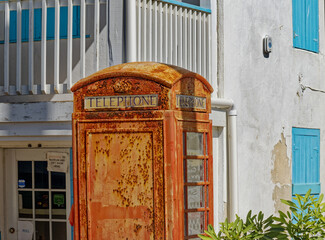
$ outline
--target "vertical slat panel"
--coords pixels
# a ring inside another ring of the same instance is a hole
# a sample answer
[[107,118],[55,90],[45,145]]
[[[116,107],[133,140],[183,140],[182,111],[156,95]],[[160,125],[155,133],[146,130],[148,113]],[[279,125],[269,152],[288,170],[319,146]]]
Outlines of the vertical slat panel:
[[[217,76],[213,77],[213,71],[214,73],[217,71],[213,70],[217,67],[216,66],[212,66],[212,54],[214,54],[213,49],[216,49],[216,46],[212,47],[212,44],[217,42],[213,41],[212,36],[215,36],[210,32],[214,30],[212,29],[211,24],[211,15],[209,15],[207,20],[208,28],[207,26],[208,31],[207,38],[208,49],[207,53],[208,55],[207,60],[208,58],[207,69],[208,81],[212,84],[217,81],[216,77]],[[217,88],[215,88],[215,92],[217,92]],[[217,84],[216,85],[217,87]]]
[[143,28],[144,26],[143,31],[143,61],[146,61],[147,59],[147,0],[143,0]]
[[34,5],[33,0],[29,0],[29,34],[28,53],[29,60],[28,75],[28,90],[30,94],[34,94]]
[[178,27],[178,59],[177,57],[178,63],[176,63],[180,66],[184,67],[183,64],[183,18],[182,20],[183,14],[183,9],[181,8],[179,8],[178,13],[178,22],[179,26]]
[[193,60],[192,71],[197,72],[197,43],[196,39],[197,33],[197,12],[195,11],[193,11],[193,33],[192,37],[193,41],[192,49],[193,55]]
[[188,48],[188,69],[191,70],[192,68],[193,56],[192,41],[193,39],[192,34],[193,18],[193,13],[192,15],[193,11],[191,9],[189,12],[189,21],[188,26],[189,24],[189,30],[187,38],[189,39]]
[[22,34],[21,27],[22,22],[21,19],[22,14],[21,1],[19,0],[17,0],[17,33],[16,52],[16,92],[17,94],[21,94],[21,55],[22,41],[22,37],[21,32]]
[[188,69],[188,55],[187,57],[188,49],[188,18],[188,9],[184,9],[184,16],[183,14],[184,21],[184,25],[183,44],[184,49],[183,54],[184,52],[183,64],[184,68]]
[[98,71],[99,69],[99,26],[100,20],[99,11],[100,5],[99,0],[95,0],[94,17],[94,34],[95,52],[95,70]]
[[168,21],[168,4],[165,3],[165,10],[164,14],[165,20],[164,27],[165,33],[165,37],[164,41],[165,45],[164,44],[165,54],[164,52],[165,56],[164,61],[166,64],[168,61],[168,52],[169,54],[168,48],[169,44],[168,43],[169,35],[168,26],[169,28]]
[[67,89],[69,92],[72,85],[72,29],[73,9],[73,7],[72,0],[68,0],[68,31],[67,50]]
[[162,62],[163,60],[163,11],[162,2],[159,2],[159,7],[158,11],[159,15],[159,37],[158,35],[159,43],[159,62]]
[[154,61],[158,62],[158,21],[157,10],[158,8],[157,1],[154,1],[154,8],[153,12],[154,20],[154,39],[155,37],[154,44]]
[[60,41],[59,42],[60,36],[60,5],[59,0],[55,0],[55,32],[54,39],[55,37],[54,44],[54,91],[55,93],[59,93],[59,55],[60,49],[59,45]]
[[9,31],[10,25],[9,21],[10,19],[9,2],[7,1],[3,4],[5,4],[5,32],[4,51],[4,92],[7,96],[9,93],[9,36],[10,32]]
[[142,34],[141,36],[142,30],[142,24],[143,26],[142,20],[142,16],[141,12],[142,2],[141,0],[137,0],[138,6],[137,26],[138,30],[137,37],[137,61],[141,61],[142,59],[142,50],[141,46]]
[[153,33],[153,25],[152,20],[153,22],[152,13],[152,0],[149,0],[148,4],[149,4],[148,8],[149,14],[149,20],[148,18],[149,24],[149,34],[148,32],[149,38],[149,56],[148,60],[151,61],[152,61],[153,46],[152,42],[153,44],[153,37],[152,39]]
[[46,30],[47,24],[47,4],[46,0],[42,0],[42,24],[41,43],[41,93],[43,94],[47,94],[46,87],[46,48],[47,32],[47,28]]
[[202,32],[202,46],[201,50],[202,54],[202,60],[201,71],[202,75],[206,78],[208,78],[208,76],[206,74],[206,65],[207,67],[206,61],[207,63],[206,59],[207,53],[206,55],[207,45],[206,28],[206,15],[204,12],[203,14],[201,26],[203,27]]
[[[86,7],[85,0],[80,0],[80,61],[81,67],[80,65],[81,71],[81,78],[84,78],[85,76],[85,59],[86,43],[85,39],[86,31]],[[109,4],[108,2],[107,4]]]
[[200,12],[198,13],[199,17],[198,15],[197,33],[195,36],[196,39],[197,37],[197,68],[197,72],[202,75],[202,70],[201,66],[202,58],[202,53],[201,49],[202,45],[202,13]]
[[171,4],[169,7],[169,27],[168,25],[169,33],[169,50],[167,63],[168,61],[168,63],[172,63],[173,49],[174,44],[173,43],[173,18],[172,20],[173,15],[172,12],[173,14],[173,7]]
[[178,21],[177,16],[178,6],[174,6],[174,16],[172,26],[174,30],[173,34],[173,38],[172,43],[173,41],[173,45],[172,54],[173,52],[172,59],[172,63],[173,65],[177,65],[178,46],[178,38],[177,40],[178,34],[178,27],[177,29]]

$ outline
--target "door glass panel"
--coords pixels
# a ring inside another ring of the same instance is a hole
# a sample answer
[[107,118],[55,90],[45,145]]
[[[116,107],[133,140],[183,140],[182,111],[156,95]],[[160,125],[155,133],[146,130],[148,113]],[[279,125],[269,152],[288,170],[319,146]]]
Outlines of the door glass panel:
[[65,192],[52,192],[52,218],[55,219],[65,219],[66,217],[66,196]]
[[193,132],[187,132],[186,141],[187,155],[190,156],[202,156],[203,154],[203,133]]
[[18,206],[19,218],[33,218],[33,214],[32,197],[32,192],[30,191],[19,191],[18,194]]
[[204,181],[204,160],[192,159],[188,159],[187,162],[187,182],[200,182]]
[[35,217],[38,218],[49,218],[49,192],[43,191],[36,191],[35,194],[35,213],[36,213]]
[[205,217],[204,216],[204,212],[189,212],[188,215],[188,236],[200,234],[204,232],[205,220],[204,222]]
[[204,190],[203,186],[189,186],[187,187],[188,193],[188,209],[202,208],[205,205]]
[[67,238],[66,223],[64,222],[53,222],[52,225],[52,239],[55,240],[66,240]]
[[36,221],[35,231],[36,235],[36,240],[47,240],[51,239],[49,237],[49,222],[44,222]]
[[55,172],[51,172],[51,188],[54,189],[65,189],[66,187],[65,173]]
[[47,162],[45,161],[36,161],[34,162],[35,174],[35,188],[40,189],[47,189],[49,188],[48,179]]
[[30,161],[19,161],[18,164],[18,187],[21,188],[32,188],[32,162]]

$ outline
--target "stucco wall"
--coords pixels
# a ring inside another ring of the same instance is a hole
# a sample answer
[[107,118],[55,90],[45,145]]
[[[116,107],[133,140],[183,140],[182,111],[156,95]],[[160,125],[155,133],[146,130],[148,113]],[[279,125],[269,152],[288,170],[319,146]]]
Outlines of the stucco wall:
[[[238,151],[239,215],[245,215],[251,209],[257,211],[262,210],[269,214],[280,208],[279,198],[291,198],[292,127],[315,128],[320,129],[321,141],[320,161],[321,165],[321,182],[324,187],[325,179],[324,156],[323,152],[325,140],[324,110],[325,94],[307,89],[303,92],[299,83],[318,89],[325,90],[324,29],[324,2],[319,0],[320,53],[318,54],[292,48],[292,0],[286,0],[280,1],[276,0],[268,1],[253,0],[243,1],[238,0],[226,1],[219,0],[219,5],[224,8],[224,35],[218,37],[223,37],[224,47],[224,73],[221,79],[221,85],[224,85],[224,96],[234,100],[238,115],[237,121],[238,135]],[[262,39],[267,34],[273,38],[273,49],[268,58],[263,56]]]

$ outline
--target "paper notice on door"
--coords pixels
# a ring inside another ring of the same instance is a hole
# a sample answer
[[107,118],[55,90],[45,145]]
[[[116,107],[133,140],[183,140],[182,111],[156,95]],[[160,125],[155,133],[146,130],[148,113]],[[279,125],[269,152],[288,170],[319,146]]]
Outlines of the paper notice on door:
[[48,167],[48,171],[57,172],[67,172],[68,170],[68,155],[67,153],[57,152],[49,152],[47,153]]
[[18,221],[18,240],[32,240],[33,236],[33,232],[34,226],[33,228],[33,223],[29,221]]

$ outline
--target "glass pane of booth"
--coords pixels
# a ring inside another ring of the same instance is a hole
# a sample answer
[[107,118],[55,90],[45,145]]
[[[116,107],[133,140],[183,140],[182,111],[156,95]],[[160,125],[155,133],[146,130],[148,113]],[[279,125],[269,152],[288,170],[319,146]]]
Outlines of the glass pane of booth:
[[202,208],[205,207],[204,189],[204,187],[202,186],[189,186],[187,187],[188,193],[188,209]]
[[205,223],[205,219],[204,212],[189,212],[188,215],[188,236],[195,235],[199,234],[204,233]]
[[203,133],[193,132],[187,132],[186,137],[186,145],[187,152],[185,153],[189,156],[202,156],[204,147],[203,144]]
[[204,160],[198,159],[187,159],[187,182],[200,182],[204,181]]

